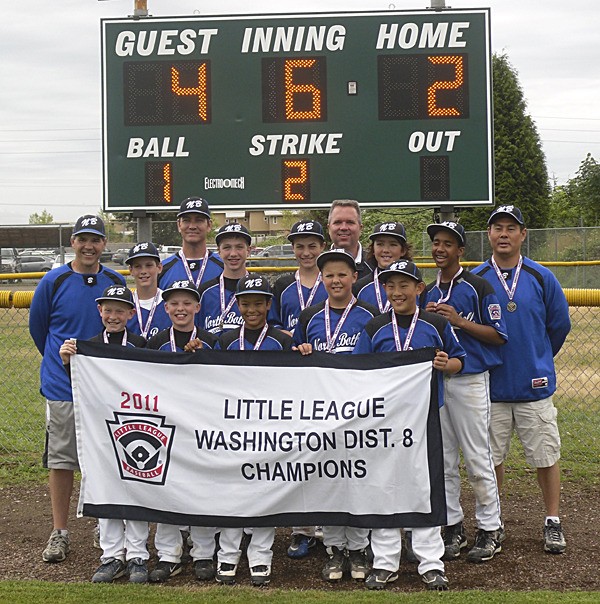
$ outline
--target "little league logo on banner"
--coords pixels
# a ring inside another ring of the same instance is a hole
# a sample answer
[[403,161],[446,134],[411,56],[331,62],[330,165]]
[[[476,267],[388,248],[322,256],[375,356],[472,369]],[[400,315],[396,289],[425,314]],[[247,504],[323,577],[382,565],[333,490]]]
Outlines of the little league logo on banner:
[[73,357],[72,377],[79,458],[82,476],[78,514],[96,517],[121,518],[186,525],[245,526],[349,525],[366,527],[437,526],[446,524],[442,450],[438,406],[438,375],[432,369],[433,349],[369,355],[331,355],[319,352],[303,358],[299,353],[198,351],[192,354],[170,353],[78,342],[78,354]]
[[119,472],[122,480],[133,480],[148,483],[165,484],[166,477],[169,464],[170,452],[175,427],[165,425],[165,417],[139,414],[123,414],[114,412],[114,421],[106,420],[109,429],[118,463]]

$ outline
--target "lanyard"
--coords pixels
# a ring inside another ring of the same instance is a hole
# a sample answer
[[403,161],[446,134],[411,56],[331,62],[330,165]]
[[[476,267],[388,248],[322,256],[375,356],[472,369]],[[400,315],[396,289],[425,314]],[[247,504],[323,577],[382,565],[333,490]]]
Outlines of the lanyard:
[[409,350],[410,345],[418,320],[419,310],[418,307],[412,318],[406,338],[404,344],[402,344],[401,340],[395,312],[392,312],[392,325],[395,343],[397,351],[405,351]]
[[196,280],[193,279],[192,273],[189,267],[188,262],[182,250],[179,251],[179,255],[181,259],[188,278],[191,282],[195,284],[196,288],[200,286],[202,279],[204,273],[207,265],[209,251],[207,249],[201,264],[200,267],[198,276]]
[[[123,346],[127,346],[127,330],[125,329],[123,333],[122,341],[121,345]],[[103,333],[103,340],[105,344],[109,344],[109,335],[106,329],[105,329]]]
[[308,298],[305,303],[302,290],[302,285],[300,280],[299,271],[296,271],[295,278],[300,306],[301,310],[303,310],[307,307],[310,306],[313,299],[322,280],[320,272],[311,290]]
[[136,290],[133,295],[137,316],[139,326],[142,337],[147,338],[147,335],[150,329],[154,314],[161,296],[160,290],[158,290],[152,302],[147,321],[144,327],[139,297]]
[[441,296],[437,302],[438,304],[446,302],[450,298],[454,282],[463,272],[463,267],[460,267],[453,277],[451,278],[448,290],[445,296],[440,286],[441,284],[441,270],[438,271],[436,279],[436,285],[437,289],[441,292]]
[[231,309],[236,300],[234,293],[227,304],[225,302],[225,286],[223,274],[219,275],[219,286],[220,304],[221,314],[219,319],[219,323],[223,326],[225,316]]
[[[170,340],[171,352],[176,352],[177,348],[175,340],[174,327],[170,327]],[[197,331],[196,327],[194,327],[190,337],[189,340],[190,341],[196,338],[197,332]]]
[[[262,343],[265,338],[267,332],[269,327],[268,323],[265,324],[252,350],[259,350]],[[245,324],[243,324],[240,329],[239,340],[239,347],[241,351],[245,350],[245,339],[244,341],[245,333]]]
[[378,307],[380,312],[383,313],[387,312],[390,308],[390,303],[387,299],[385,304],[383,304],[383,300],[381,292],[381,286],[379,282],[378,276],[379,272],[378,266],[374,271],[373,282]]
[[325,301],[325,323],[327,343],[327,352],[332,352],[336,340],[347,317],[353,306],[356,302],[356,298],[353,296],[346,307],[336,326],[333,336],[331,334],[331,325],[329,299]]
[[498,278],[509,299],[507,306],[507,310],[510,312],[514,312],[517,308],[516,304],[513,300],[516,290],[523,262],[522,256],[520,254],[518,263],[515,271],[511,288],[509,289],[496,262],[492,255],[491,262]]

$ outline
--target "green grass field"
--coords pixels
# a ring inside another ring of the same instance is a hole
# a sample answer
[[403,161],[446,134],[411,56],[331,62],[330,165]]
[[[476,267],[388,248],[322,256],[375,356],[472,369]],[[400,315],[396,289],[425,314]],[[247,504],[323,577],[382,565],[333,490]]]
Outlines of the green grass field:
[[53,584],[33,582],[0,582],[0,602],[9,602],[13,604],[31,604],[39,602],[52,602],[56,604],[78,604],[82,602],[92,602],[96,604],[113,604],[118,601],[130,604],[173,604],[195,602],[206,604],[252,603],[269,604],[361,604],[369,603],[428,604],[443,602],[447,604],[479,604],[483,601],[487,604],[589,604],[599,602],[600,592],[573,592],[559,593],[546,591],[532,592],[485,592],[475,591],[401,594],[386,592],[354,592],[288,591],[272,589],[262,590],[241,587],[225,588],[220,586],[194,589],[147,586],[74,584]]

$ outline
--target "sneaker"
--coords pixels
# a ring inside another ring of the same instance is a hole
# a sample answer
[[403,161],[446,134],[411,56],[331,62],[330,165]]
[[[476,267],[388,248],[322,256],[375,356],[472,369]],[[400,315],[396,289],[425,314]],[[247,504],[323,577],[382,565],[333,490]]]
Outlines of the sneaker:
[[69,534],[67,530],[61,529],[54,529],[51,534],[46,547],[43,552],[42,559],[46,562],[63,562],[70,550]]
[[216,576],[216,581],[223,584],[229,585],[233,585],[236,580],[237,565],[223,562],[224,563],[218,563],[217,567]]
[[194,573],[197,579],[201,581],[205,581],[212,580],[215,576],[215,565],[213,559],[199,559],[194,562]]
[[269,584],[271,576],[271,565],[258,565],[250,568],[251,581],[252,585],[257,586],[264,586]]
[[344,550],[340,549],[333,545],[331,548],[327,548],[329,558],[325,566],[322,571],[322,578],[327,581],[337,581],[342,579],[346,558]]
[[127,572],[129,576],[129,583],[137,583],[139,584],[148,582],[148,572],[147,565],[146,561],[140,558],[132,558],[127,563]]
[[165,582],[172,577],[181,573],[182,569],[182,564],[179,562],[175,562],[159,561],[154,570],[150,573],[149,578],[150,582],[156,582],[158,583]]
[[367,558],[366,548],[361,550],[348,550],[348,557],[351,577],[356,580],[364,581],[369,573],[370,567]]
[[426,572],[421,576],[423,581],[426,585],[428,590],[432,590],[443,591],[448,590],[448,580],[445,575],[443,571],[437,569],[433,569]]
[[124,562],[118,559],[112,558],[111,560],[98,567],[92,578],[92,582],[97,583],[109,583],[125,574],[127,570],[127,568]]
[[365,585],[368,589],[375,590],[381,590],[385,588],[386,584],[396,581],[398,578],[397,572],[381,569],[372,569],[365,581]]
[[453,560],[459,557],[462,549],[467,546],[467,538],[464,531],[462,521],[454,525],[446,526],[443,529],[443,538],[445,550],[442,559],[445,560]]
[[419,562],[413,550],[412,545],[412,531],[405,531],[404,536],[405,537],[403,541],[404,547],[404,553],[402,557],[409,563],[417,563]]
[[97,549],[102,549],[100,543],[100,527],[99,523],[97,523],[94,528],[93,533],[93,547]]
[[301,558],[305,557],[309,554],[309,550],[316,545],[316,539],[302,534],[292,534],[292,540],[287,550],[287,555],[292,558]]
[[472,562],[479,563],[491,560],[495,554],[502,551],[502,547],[498,538],[498,530],[488,531],[479,529],[476,536],[474,545],[467,555],[467,561]]
[[496,536],[498,542],[503,543],[506,539],[507,537],[504,525],[502,524],[498,530],[497,531],[497,538]]
[[557,523],[551,520],[548,520],[543,529],[544,543],[544,551],[555,554],[560,554],[565,552],[566,548],[566,541],[562,530],[561,523]]

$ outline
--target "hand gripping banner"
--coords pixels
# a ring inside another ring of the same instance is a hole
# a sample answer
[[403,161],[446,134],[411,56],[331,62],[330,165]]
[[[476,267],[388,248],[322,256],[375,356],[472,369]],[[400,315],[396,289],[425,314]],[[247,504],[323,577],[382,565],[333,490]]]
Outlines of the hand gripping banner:
[[304,358],[299,353],[198,351],[192,354],[170,353],[81,342],[71,364],[79,460],[82,474],[78,513],[85,516],[130,519],[186,525],[233,527],[248,526],[341,525],[364,527],[437,526],[446,524],[442,450],[438,408],[438,374],[432,369],[433,349],[364,355],[332,355],[318,352]]

